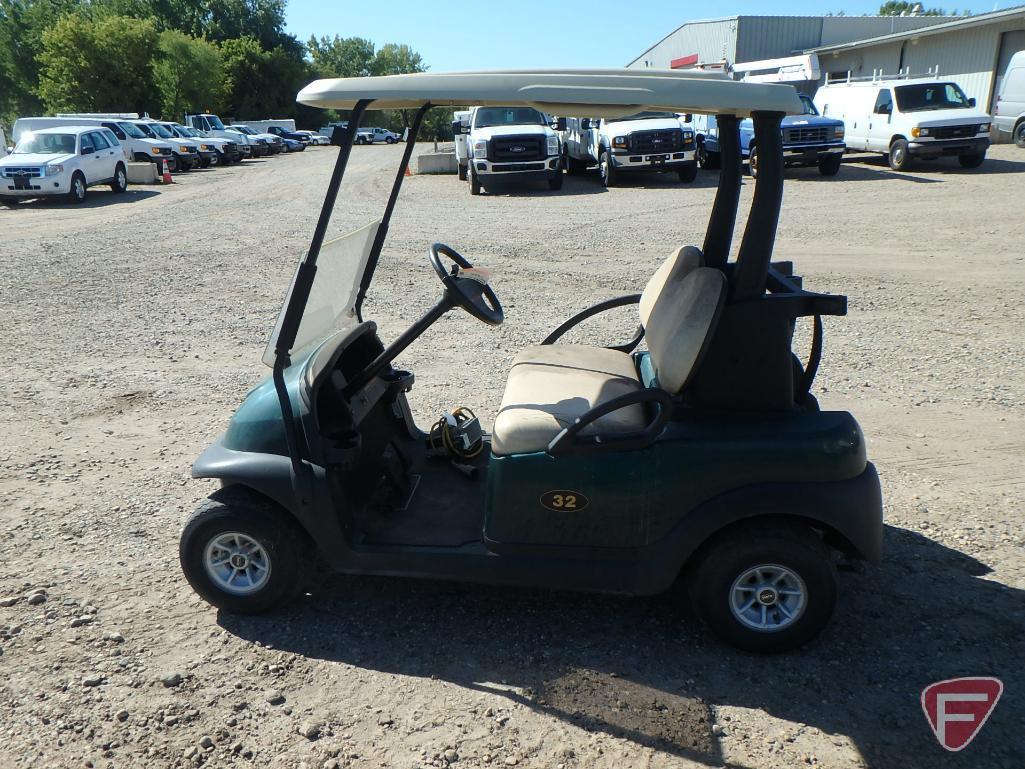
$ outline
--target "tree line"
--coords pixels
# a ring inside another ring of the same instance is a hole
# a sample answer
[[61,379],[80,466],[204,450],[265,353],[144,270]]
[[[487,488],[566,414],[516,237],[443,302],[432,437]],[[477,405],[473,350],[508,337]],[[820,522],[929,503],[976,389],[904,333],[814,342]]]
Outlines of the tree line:
[[[19,116],[66,112],[136,112],[180,121],[185,111],[210,111],[240,120],[292,116],[300,126],[314,128],[346,115],[307,107],[295,103],[296,93],[313,79],[422,72],[427,68],[420,55],[406,45],[391,43],[379,46],[363,38],[322,37],[303,42],[284,31],[285,0],[0,0],[0,120],[8,125]],[[420,135],[425,138],[445,138],[452,111],[432,110]],[[398,111],[373,113],[369,119],[383,127],[401,131],[408,123],[411,115]]]

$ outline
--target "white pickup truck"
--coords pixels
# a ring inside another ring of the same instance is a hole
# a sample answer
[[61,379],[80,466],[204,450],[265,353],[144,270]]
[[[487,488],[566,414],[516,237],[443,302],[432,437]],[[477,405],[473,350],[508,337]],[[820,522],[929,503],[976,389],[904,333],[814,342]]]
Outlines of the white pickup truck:
[[596,164],[602,183],[607,187],[615,186],[623,172],[676,172],[681,182],[693,182],[697,173],[694,132],[676,113],[647,111],[616,119],[569,118],[564,133],[567,172],[574,175],[582,173]]
[[468,152],[473,155],[468,161],[467,177],[472,195],[477,195],[492,182],[546,181],[551,190],[561,189],[563,182],[562,140],[552,125],[564,128],[564,121],[554,122],[550,117],[531,107],[486,106],[474,108],[466,129]]
[[357,130],[357,134],[355,140],[355,144],[372,144],[379,143],[394,144],[402,137],[386,129],[378,127],[362,127]]

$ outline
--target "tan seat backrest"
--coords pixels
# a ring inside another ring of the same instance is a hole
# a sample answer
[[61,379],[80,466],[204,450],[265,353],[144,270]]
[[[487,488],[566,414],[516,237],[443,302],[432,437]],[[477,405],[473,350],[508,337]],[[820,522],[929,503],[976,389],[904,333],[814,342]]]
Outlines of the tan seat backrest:
[[639,310],[642,326],[647,327],[652,312],[664,288],[668,283],[680,280],[693,269],[704,265],[703,253],[694,246],[684,246],[677,250],[667,258],[649,280],[641,296]]
[[681,280],[667,282],[653,310],[645,329],[645,335],[658,385],[673,396],[682,390],[692,375],[715,330],[726,297],[727,281],[722,271],[709,267],[698,267],[689,271]]

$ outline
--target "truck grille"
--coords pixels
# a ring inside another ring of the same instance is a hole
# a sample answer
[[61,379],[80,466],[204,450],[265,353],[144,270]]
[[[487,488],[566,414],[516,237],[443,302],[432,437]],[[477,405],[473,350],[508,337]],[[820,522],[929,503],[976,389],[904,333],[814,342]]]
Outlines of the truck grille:
[[783,130],[783,140],[785,144],[798,144],[823,143],[829,141],[832,127],[800,127],[798,128],[788,128]]
[[488,142],[489,153],[489,160],[496,162],[523,162],[544,160],[546,156],[546,139],[542,136],[504,136],[494,138]]
[[978,128],[977,124],[971,124],[969,125],[945,126],[937,128],[931,129],[930,134],[937,139],[951,139],[973,137],[976,133]]
[[630,134],[628,140],[629,151],[637,153],[659,153],[672,151],[680,148],[682,144],[682,130],[665,129],[659,130],[635,132]]
[[38,167],[7,167],[2,169],[3,175],[6,178],[12,178],[20,176],[35,178],[43,176],[42,169]]

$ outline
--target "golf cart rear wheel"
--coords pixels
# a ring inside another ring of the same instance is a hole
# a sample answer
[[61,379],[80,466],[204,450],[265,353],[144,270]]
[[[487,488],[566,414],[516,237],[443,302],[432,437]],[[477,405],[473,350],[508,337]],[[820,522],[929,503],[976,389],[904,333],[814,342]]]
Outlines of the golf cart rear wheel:
[[784,523],[747,526],[725,535],[704,551],[692,571],[689,585],[692,603],[698,616],[726,643],[751,652],[776,653],[796,649],[813,639],[830,621],[836,602],[835,570],[828,550],[811,530]]
[[267,499],[240,487],[230,487],[218,491],[198,506],[186,524],[180,539],[179,551],[181,566],[188,582],[201,597],[218,608],[237,614],[256,614],[286,605],[301,592],[307,575],[312,571],[313,550],[305,535],[291,519],[288,513]]

